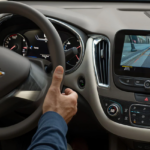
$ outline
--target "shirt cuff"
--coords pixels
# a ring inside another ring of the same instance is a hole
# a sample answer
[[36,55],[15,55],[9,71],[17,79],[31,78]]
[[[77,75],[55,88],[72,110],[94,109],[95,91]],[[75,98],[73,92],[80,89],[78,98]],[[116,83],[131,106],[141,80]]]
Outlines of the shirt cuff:
[[38,124],[38,128],[40,128],[44,126],[47,127],[45,126],[50,126],[58,129],[65,135],[67,134],[68,128],[66,123],[62,116],[57,113],[52,111],[47,111],[49,112],[44,113],[41,117]]

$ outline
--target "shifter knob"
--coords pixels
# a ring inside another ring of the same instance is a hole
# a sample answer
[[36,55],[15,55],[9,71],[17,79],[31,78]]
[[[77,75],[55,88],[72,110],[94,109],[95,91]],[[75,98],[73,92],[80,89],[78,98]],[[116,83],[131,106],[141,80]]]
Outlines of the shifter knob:
[[118,104],[114,103],[110,105],[107,110],[108,115],[114,117],[118,116],[120,113],[120,106]]

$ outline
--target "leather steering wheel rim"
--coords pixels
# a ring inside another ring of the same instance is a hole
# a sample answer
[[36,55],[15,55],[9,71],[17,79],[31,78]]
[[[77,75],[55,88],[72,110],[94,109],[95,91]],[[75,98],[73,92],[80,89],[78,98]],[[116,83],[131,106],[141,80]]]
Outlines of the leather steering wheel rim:
[[[48,45],[49,53],[51,54],[51,58],[53,66],[53,70],[54,69],[59,65],[61,65],[64,69],[65,67],[65,57],[63,49],[61,40],[56,30],[50,21],[41,13],[35,9],[27,5],[21,3],[15,2],[0,2],[0,13],[8,13],[20,15],[27,18],[31,20],[37,25],[38,25],[41,30],[45,33],[48,40]],[[40,102],[40,106],[38,106],[36,110],[27,118],[21,122],[19,123],[8,127],[0,128],[0,140],[8,139],[16,137],[21,135],[29,131],[34,128],[37,124],[40,116],[41,116],[42,110],[41,104]],[[50,83],[48,83],[43,95],[46,95]],[[44,96],[39,97],[43,100],[44,100]],[[32,63],[31,67],[35,66]],[[63,81],[62,83],[61,87],[62,89]],[[0,53],[1,55],[1,50]]]

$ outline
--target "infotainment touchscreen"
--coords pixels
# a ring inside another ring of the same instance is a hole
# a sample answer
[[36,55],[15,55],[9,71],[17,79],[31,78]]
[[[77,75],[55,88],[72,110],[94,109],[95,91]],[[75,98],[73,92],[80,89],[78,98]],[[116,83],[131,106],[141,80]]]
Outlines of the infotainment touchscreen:
[[120,66],[124,68],[130,68],[137,67],[146,68],[150,68],[150,36],[148,35],[125,35],[124,40],[122,53],[121,57]]
[[115,40],[113,58],[113,64],[115,76],[116,75],[122,76],[135,77],[150,78],[150,31],[144,30],[121,30],[116,33]]

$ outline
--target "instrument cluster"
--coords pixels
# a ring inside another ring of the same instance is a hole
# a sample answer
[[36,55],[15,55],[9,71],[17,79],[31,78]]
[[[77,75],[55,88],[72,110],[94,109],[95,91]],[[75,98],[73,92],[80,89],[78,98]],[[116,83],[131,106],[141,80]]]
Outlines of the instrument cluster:
[[[50,62],[51,60],[51,56],[48,49],[47,42],[48,41],[45,33],[44,33],[31,21],[23,17],[12,15],[12,16],[4,18],[0,23],[0,28],[1,26],[0,33],[0,45],[4,47],[25,57],[30,57],[36,59],[43,59]],[[83,32],[76,28],[63,22],[51,18],[47,18],[51,21],[55,27],[61,39],[62,43],[62,47],[63,47],[66,58],[66,73],[70,73],[77,69],[78,66],[80,65],[84,55],[84,42],[86,38],[85,34]],[[11,22],[11,27],[10,25]]]
[[[44,59],[50,61],[50,56],[47,45],[47,39],[45,34],[40,30],[29,30],[31,31],[27,31],[22,34],[20,33],[14,33],[7,35],[5,39],[4,38],[3,46],[9,49],[10,50],[15,52],[23,56],[35,58],[39,58]],[[64,51],[72,50],[72,48],[76,48],[76,52],[77,51],[75,54],[73,53],[66,57],[66,68],[69,69],[70,69],[76,65],[80,59],[81,47],[82,46],[80,40],[79,40],[68,33],[60,31],[59,34],[62,40],[62,44],[64,49]]]

